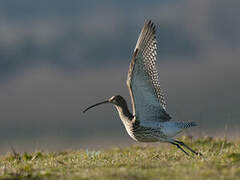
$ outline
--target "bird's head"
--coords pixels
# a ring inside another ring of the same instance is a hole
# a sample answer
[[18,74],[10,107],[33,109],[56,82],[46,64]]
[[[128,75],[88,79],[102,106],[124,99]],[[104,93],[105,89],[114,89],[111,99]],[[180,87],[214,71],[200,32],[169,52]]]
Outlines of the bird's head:
[[122,96],[118,95],[114,96],[111,97],[111,99],[110,97],[108,101],[113,104],[119,106],[120,106],[125,103],[126,103],[126,102]]
[[117,106],[122,106],[120,105],[126,104],[126,102],[122,96],[118,95],[114,96],[112,96],[112,97],[105,101],[100,102],[88,107],[89,108],[87,108],[82,112],[84,113],[90,109],[94,107],[102,104],[111,103]]

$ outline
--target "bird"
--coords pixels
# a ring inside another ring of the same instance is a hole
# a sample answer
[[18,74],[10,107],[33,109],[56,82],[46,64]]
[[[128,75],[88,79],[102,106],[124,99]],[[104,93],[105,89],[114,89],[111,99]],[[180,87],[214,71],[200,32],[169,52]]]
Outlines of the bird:
[[130,112],[126,101],[122,96],[118,95],[113,96],[107,100],[95,104],[86,108],[83,113],[96,106],[109,103],[114,105],[127,132],[132,139],[139,142],[156,142],[169,143],[175,146],[188,156],[189,154],[184,148],[188,149],[191,152],[196,155],[201,155],[201,153],[195,151],[183,142],[173,138],[185,129],[196,126],[198,125],[194,122],[173,121],[166,109],[166,104],[164,95],[159,82],[159,77],[156,64],[157,54],[156,25],[151,20],[147,20],[144,24],[137,41],[136,46],[133,52],[132,59],[128,71],[126,83],[129,91],[132,107],[132,113]]

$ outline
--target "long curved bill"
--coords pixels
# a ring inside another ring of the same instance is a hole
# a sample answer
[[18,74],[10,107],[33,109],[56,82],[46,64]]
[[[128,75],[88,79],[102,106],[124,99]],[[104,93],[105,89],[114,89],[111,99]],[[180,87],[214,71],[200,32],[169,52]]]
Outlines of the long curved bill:
[[95,104],[91,106],[90,106],[83,111],[83,113],[84,113],[90,109],[94,107],[102,104],[109,103],[108,99],[107,101],[105,101]]

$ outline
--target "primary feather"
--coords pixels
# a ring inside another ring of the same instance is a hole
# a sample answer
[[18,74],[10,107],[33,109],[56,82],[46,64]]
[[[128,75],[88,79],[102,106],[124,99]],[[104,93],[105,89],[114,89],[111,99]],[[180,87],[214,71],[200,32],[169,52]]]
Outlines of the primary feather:
[[157,49],[156,42],[155,27],[151,21],[146,21],[137,42],[129,69],[127,83],[129,90],[132,102],[133,109],[133,113],[139,121],[157,121],[162,122],[169,121],[171,118],[166,111],[166,105],[164,97],[158,79],[158,74],[156,66]]

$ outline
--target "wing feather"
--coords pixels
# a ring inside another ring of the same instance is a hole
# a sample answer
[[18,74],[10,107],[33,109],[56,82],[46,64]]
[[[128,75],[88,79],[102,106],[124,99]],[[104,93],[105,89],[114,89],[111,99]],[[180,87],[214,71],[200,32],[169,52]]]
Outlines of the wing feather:
[[158,79],[158,74],[156,66],[156,61],[157,51],[156,53],[157,48],[156,43],[155,27],[151,21],[147,21],[144,25],[141,32],[137,42],[129,69],[128,73],[127,84],[131,98],[133,108],[133,113],[139,121],[158,121],[162,122],[170,120],[171,118],[166,111],[166,105],[164,97]]

